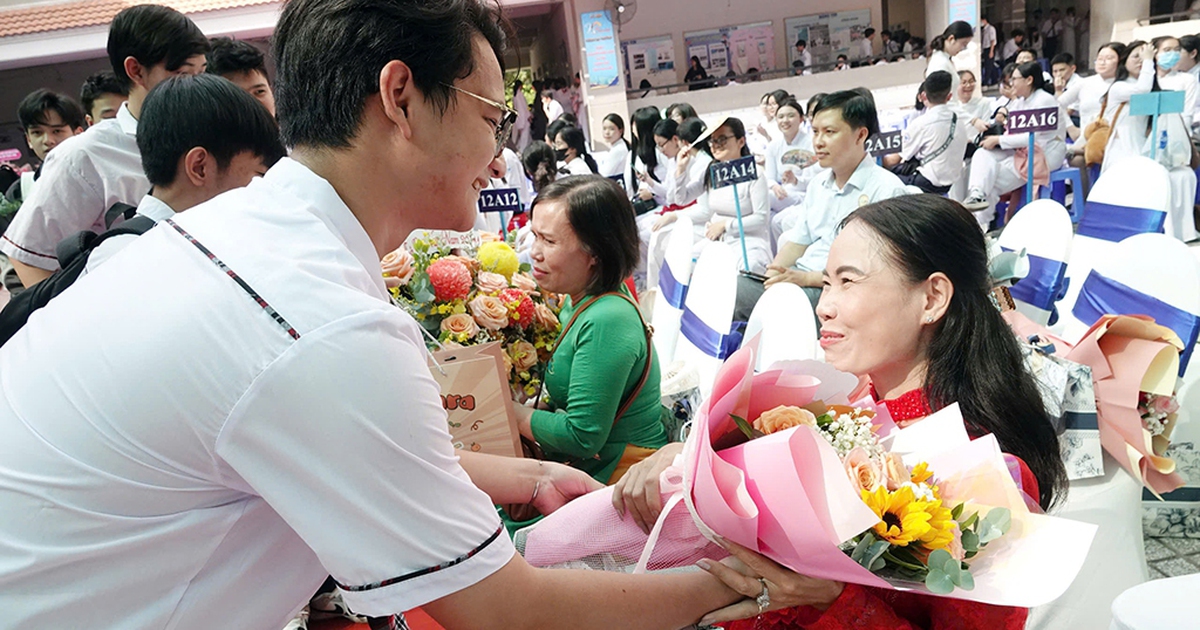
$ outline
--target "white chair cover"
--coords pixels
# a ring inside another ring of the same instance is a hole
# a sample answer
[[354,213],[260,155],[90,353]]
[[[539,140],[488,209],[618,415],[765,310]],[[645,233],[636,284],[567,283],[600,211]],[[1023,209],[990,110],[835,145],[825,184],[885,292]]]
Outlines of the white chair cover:
[[1197,181],[1195,172],[1188,165],[1169,170],[1171,197],[1172,201],[1164,227],[1167,235],[1185,242],[1197,239],[1197,232],[1194,217],[1194,208],[1196,195]]
[[[675,350],[680,327],[681,308],[673,304],[678,296],[674,284],[686,286],[690,282],[693,263],[691,256],[692,238],[692,224],[688,218],[679,213],[679,217],[669,230],[665,229],[658,231],[651,239],[652,244],[661,234],[666,240],[666,250],[660,265],[649,267],[653,269],[654,283],[648,285],[648,290],[653,289],[655,293],[651,320],[654,331],[654,344],[661,365],[670,365],[674,360]],[[669,276],[665,276],[664,267],[669,267]]]
[[1200,625],[1200,600],[1197,596],[1200,591],[1200,573],[1178,577],[1156,580],[1131,588],[1121,594],[1112,604],[1112,618],[1111,630],[1156,630],[1194,628]]
[[[1166,213],[1170,211],[1171,201],[1169,176],[1167,170],[1155,161],[1139,156],[1132,156],[1120,160],[1100,177],[1091,188],[1087,200],[1088,204],[1099,203],[1132,208],[1141,208]],[[1078,295],[1081,285],[1098,261],[1105,259],[1117,243],[1076,233],[1073,239],[1067,275],[1069,283],[1064,299],[1059,302],[1059,311],[1064,314],[1070,311]],[[1063,329],[1065,316],[1051,330],[1059,334]],[[1089,221],[1085,208],[1085,216],[1081,224]]]
[[1015,251],[1026,250],[1031,268],[1030,275],[1020,282],[1013,289],[1017,310],[1039,325],[1046,326],[1051,318],[1051,311],[1019,299],[1018,296],[1028,295],[1027,290],[1036,281],[1050,282],[1035,276],[1039,273],[1049,273],[1058,265],[1064,265],[1070,258],[1073,229],[1070,215],[1062,205],[1052,199],[1039,199],[1023,207],[1005,227],[998,240],[998,244],[1005,249]]
[[[700,390],[705,397],[711,390],[712,384],[723,359],[713,355],[712,339],[703,339],[702,335],[717,336],[727,335],[730,331],[735,306],[738,271],[738,256],[728,244],[713,241],[704,251],[695,265],[685,304],[685,311],[691,311],[681,316],[681,327],[673,358],[695,365],[700,376]],[[688,337],[689,326],[682,319],[694,317],[702,330],[696,341]]]
[[755,306],[749,318],[743,342],[753,339],[755,335],[762,334],[755,370],[765,370],[778,361],[816,359],[817,333],[812,306],[802,288],[790,283],[778,283],[765,291]]

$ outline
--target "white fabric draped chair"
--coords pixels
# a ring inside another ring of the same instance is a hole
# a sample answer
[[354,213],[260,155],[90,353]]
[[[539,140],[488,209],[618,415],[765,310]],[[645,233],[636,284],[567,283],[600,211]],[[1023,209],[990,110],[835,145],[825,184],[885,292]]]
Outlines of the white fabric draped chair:
[[1070,215],[1062,205],[1052,199],[1039,199],[1023,207],[1005,227],[998,240],[999,246],[1008,251],[1027,251],[1030,273],[1010,289],[1018,311],[1039,325],[1045,326],[1049,324],[1055,311],[1055,303],[1065,289],[1065,274],[1070,257],[1073,229]]
[[1200,626],[1200,598],[1196,598],[1200,590],[1200,574],[1188,575],[1151,581],[1123,592],[1112,604],[1112,618],[1111,630],[1159,630],[1193,628]]
[[1197,239],[1197,228],[1193,214],[1196,196],[1197,180],[1195,172],[1188,165],[1169,170],[1170,189],[1172,202],[1168,211],[1168,216],[1163,229],[1167,235],[1185,242]]
[[[675,223],[668,229],[658,230],[651,239],[652,244],[657,239],[666,239],[665,251],[660,264],[650,266],[648,278],[648,287],[652,287],[653,295],[652,325],[654,329],[654,344],[661,365],[669,365],[674,361],[682,311],[692,273],[693,262],[691,257],[692,239],[692,223],[686,216],[680,215]],[[653,276],[653,285],[649,283]]]
[[674,353],[674,360],[687,362],[696,367],[700,377],[700,391],[707,397],[722,362],[740,346],[740,337],[732,333],[733,313],[735,307],[739,257],[727,243],[713,242],[703,252],[693,268],[692,278],[680,320],[680,331]]
[[756,364],[756,371],[763,371],[778,361],[816,359],[818,342],[816,325],[811,304],[803,289],[791,283],[779,283],[767,289],[756,304],[749,318],[743,341],[748,341],[761,334]]

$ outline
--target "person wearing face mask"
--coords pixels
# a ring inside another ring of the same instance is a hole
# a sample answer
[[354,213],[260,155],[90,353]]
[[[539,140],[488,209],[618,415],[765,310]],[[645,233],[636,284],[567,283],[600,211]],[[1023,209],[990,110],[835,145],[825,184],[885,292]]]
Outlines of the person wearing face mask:
[[[967,47],[974,35],[974,31],[970,24],[964,21],[957,21],[948,25],[942,34],[934,38],[930,43],[931,50],[925,75],[927,77],[938,71],[943,71],[949,73],[952,79],[950,94],[957,94],[960,79],[952,58]],[[965,115],[952,100],[951,108],[961,115]]]
[[1115,81],[1109,89],[1106,116],[1110,121],[1112,129],[1101,168],[1101,174],[1125,157],[1141,155],[1147,138],[1150,121],[1148,117],[1131,115],[1128,103],[1133,95],[1149,93],[1155,88],[1154,46],[1141,40],[1129,43],[1125,55],[1120,61],[1128,76],[1123,80]]
[[569,174],[576,175],[596,174],[598,170],[598,164],[587,151],[585,139],[581,129],[574,126],[568,126],[561,129],[556,136],[554,145],[556,156],[565,167]]
[[1167,36],[1156,39],[1152,42],[1156,50],[1157,83],[1162,91],[1182,91],[1185,95],[1184,110],[1181,115],[1187,128],[1191,129],[1193,122],[1193,118],[1200,95],[1200,86],[1195,75],[1185,71],[1181,72],[1178,68],[1183,55],[1183,51],[1179,38]]
[[[980,140],[979,148],[972,157],[967,199],[963,202],[963,206],[975,213],[982,229],[986,230],[994,217],[994,206],[999,195],[1009,192],[1025,184],[1028,174],[1026,169],[1017,167],[1016,150],[1027,147],[1028,137],[1027,133],[1007,134],[997,136],[986,136]],[[1013,92],[1016,99],[1008,108],[1010,114],[1025,110],[1060,107],[1057,100],[1043,89],[1045,84],[1041,66],[1035,62],[1019,66],[1012,76]],[[1044,164],[1034,169],[1049,172],[1062,163],[1066,153],[1064,116],[1060,109],[1057,127],[1053,130],[1036,133],[1034,137],[1041,154],[1028,155],[1026,159],[1038,161],[1044,160]]]

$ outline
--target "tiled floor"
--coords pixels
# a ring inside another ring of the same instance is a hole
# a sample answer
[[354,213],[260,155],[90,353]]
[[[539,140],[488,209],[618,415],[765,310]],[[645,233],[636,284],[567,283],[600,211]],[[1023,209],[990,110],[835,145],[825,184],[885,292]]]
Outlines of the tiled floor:
[[1184,538],[1160,538],[1144,537],[1147,562],[1149,566],[1150,578],[1154,579],[1200,573],[1200,539]]

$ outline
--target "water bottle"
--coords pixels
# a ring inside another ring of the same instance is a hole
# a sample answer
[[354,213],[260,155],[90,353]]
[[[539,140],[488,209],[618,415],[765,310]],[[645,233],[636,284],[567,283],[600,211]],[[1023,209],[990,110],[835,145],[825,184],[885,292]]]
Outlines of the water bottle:
[[1164,128],[1160,133],[1160,138],[1158,144],[1156,157],[1158,162],[1169,168],[1170,168],[1170,157],[1167,150],[1168,144],[1168,136],[1167,132]]

